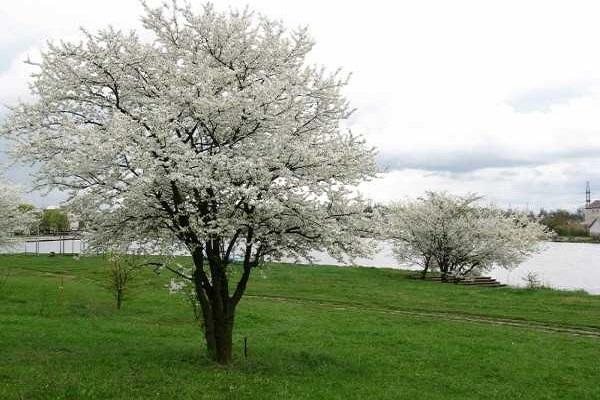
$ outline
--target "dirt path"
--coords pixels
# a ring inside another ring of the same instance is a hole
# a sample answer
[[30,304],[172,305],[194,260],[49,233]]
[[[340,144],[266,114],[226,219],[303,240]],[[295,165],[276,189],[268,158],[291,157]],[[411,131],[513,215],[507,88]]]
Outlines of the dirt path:
[[360,304],[344,302],[339,302],[315,299],[283,296],[259,295],[253,295],[249,294],[245,297],[258,299],[297,303],[311,304],[338,310],[361,311],[379,312],[384,314],[403,315],[424,318],[467,322],[509,326],[533,330],[574,335],[600,338],[600,328],[582,326],[564,325],[554,323],[502,318],[468,314],[464,314],[453,312],[435,312],[412,310],[368,306]]

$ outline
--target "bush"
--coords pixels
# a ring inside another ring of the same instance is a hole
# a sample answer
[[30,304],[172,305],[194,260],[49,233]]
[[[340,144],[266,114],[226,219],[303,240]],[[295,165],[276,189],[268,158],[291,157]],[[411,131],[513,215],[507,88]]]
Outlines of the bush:
[[528,272],[526,276],[521,279],[526,283],[526,287],[530,289],[533,289],[542,288],[543,286],[538,274],[534,272]]

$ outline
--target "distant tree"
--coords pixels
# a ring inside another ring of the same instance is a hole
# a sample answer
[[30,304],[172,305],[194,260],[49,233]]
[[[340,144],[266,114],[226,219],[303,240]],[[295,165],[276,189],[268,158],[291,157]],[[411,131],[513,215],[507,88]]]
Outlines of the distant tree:
[[32,212],[36,210],[36,208],[34,205],[26,203],[22,203],[18,205],[18,209],[21,213],[25,213]]
[[388,212],[388,238],[392,240],[394,253],[399,262],[409,262],[419,265],[423,268],[423,276],[433,267],[439,269],[445,282],[450,275],[459,279],[474,271],[486,271],[495,266],[510,268],[515,266],[537,250],[540,241],[549,237],[546,228],[529,218],[527,214],[514,212],[509,213],[491,206],[486,207],[478,205],[480,197],[472,195],[462,197],[443,193],[428,192],[425,196],[416,200],[392,205]]
[[64,232],[69,230],[70,228],[68,216],[66,212],[62,210],[58,209],[45,209],[42,214],[40,224],[40,231],[43,233],[51,233]]
[[[325,251],[339,259],[369,254],[373,246],[358,238],[371,223],[365,214],[366,202],[349,188],[375,176],[377,172],[373,150],[360,138],[343,129],[341,124],[353,111],[343,94],[348,76],[315,66],[308,56],[314,44],[305,28],[289,31],[281,23],[248,11],[219,13],[208,3],[200,12],[172,1],[158,8],[147,7],[143,22],[152,40],[144,41],[134,33],[127,34],[110,28],[86,36],[84,42],[49,44],[32,85],[36,101],[14,107],[2,132],[17,141],[15,153],[21,160],[41,162],[38,183],[71,191],[72,205],[86,223],[90,248],[112,246],[132,242],[153,252],[172,253],[186,249],[194,261],[193,268],[173,272],[193,288],[202,310],[208,354],[220,364],[232,362],[232,336],[235,312],[254,269],[268,257],[309,257],[313,250]],[[241,275],[230,275],[234,255],[241,259]]]
[[572,213],[567,210],[557,210],[546,212],[539,221],[560,236],[569,237],[585,237],[590,235],[587,229],[583,224],[583,214],[578,213]]
[[18,209],[21,213],[27,215],[28,223],[17,233],[24,234],[38,234],[40,231],[40,226],[42,211],[35,207],[33,204],[23,203],[18,205]]

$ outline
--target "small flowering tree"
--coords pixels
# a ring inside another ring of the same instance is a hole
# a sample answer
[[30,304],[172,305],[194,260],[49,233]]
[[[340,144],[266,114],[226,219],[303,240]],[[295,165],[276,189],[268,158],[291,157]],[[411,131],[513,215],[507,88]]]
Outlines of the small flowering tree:
[[[33,80],[34,103],[15,106],[3,133],[16,140],[16,156],[23,160],[41,162],[38,183],[70,191],[71,205],[82,217],[91,233],[90,244],[102,247],[127,243],[168,254],[185,248],[194,260],[192,269],[169,268],[193,287],[203,315],[208,354],[219,363],[226,364],[232,360],[232,334],[235,310],[244,293],[252,270],[267,257],[308,257],[312,250],[326,251],[338,258],[366,255],[371,247],[356,238],[369,222],[364,213],[367,204],[348,188],[376,175],[373,151],[359,138],[340,129],[340,121],[346,119],[352,111],[341,92],[348,80],[338,72],[328,73],[322,68],[307,65],[306,58],[313,45],[305,28],[289,32],[281,23],[247,11],[218,13],[208,4],[199,12],[175,4],[147,9],[142,22],[154,39],[145,43],[134,33],[124,33],[111,28],[92,34],[87,32],[84,42],[48,44]],[[238,281],[231,282],[229,272],[234,255],[242,261]]]
[[459,279],[474,271],[486,271],[495,266],[507,268],[513,267],[538,250],[540,241],[549,238],[550,234],[545,227],[521,213],[509,213],[491,206],[484,207],[476,204],[481,198],[474,195],[461,197],[443,193],[428,192],[425,196],[414,201],[391,205],[388,211],[388,222],[387,237],[392,240],[394,253],[399,262],[408,262],[419,265],[423,268],[423,277],[432,266],[438,268],[445,282],[449,275]]
[[130,283],[142,266],[140,256],[134,252],[122,252],[110,252],[105,255],[107,262],[107,276],[106,287],[111,292],[114,297],[117,310],[120,310],[126,294],[129,290]]

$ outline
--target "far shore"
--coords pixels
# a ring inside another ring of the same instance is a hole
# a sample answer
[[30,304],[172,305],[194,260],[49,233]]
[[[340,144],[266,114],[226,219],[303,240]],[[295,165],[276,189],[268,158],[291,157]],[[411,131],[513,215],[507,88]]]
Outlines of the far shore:
[[566,243],[583,243],[596,244],[600,244],[600,237],[573,237],[557,236],[551,241],[553,242]]

